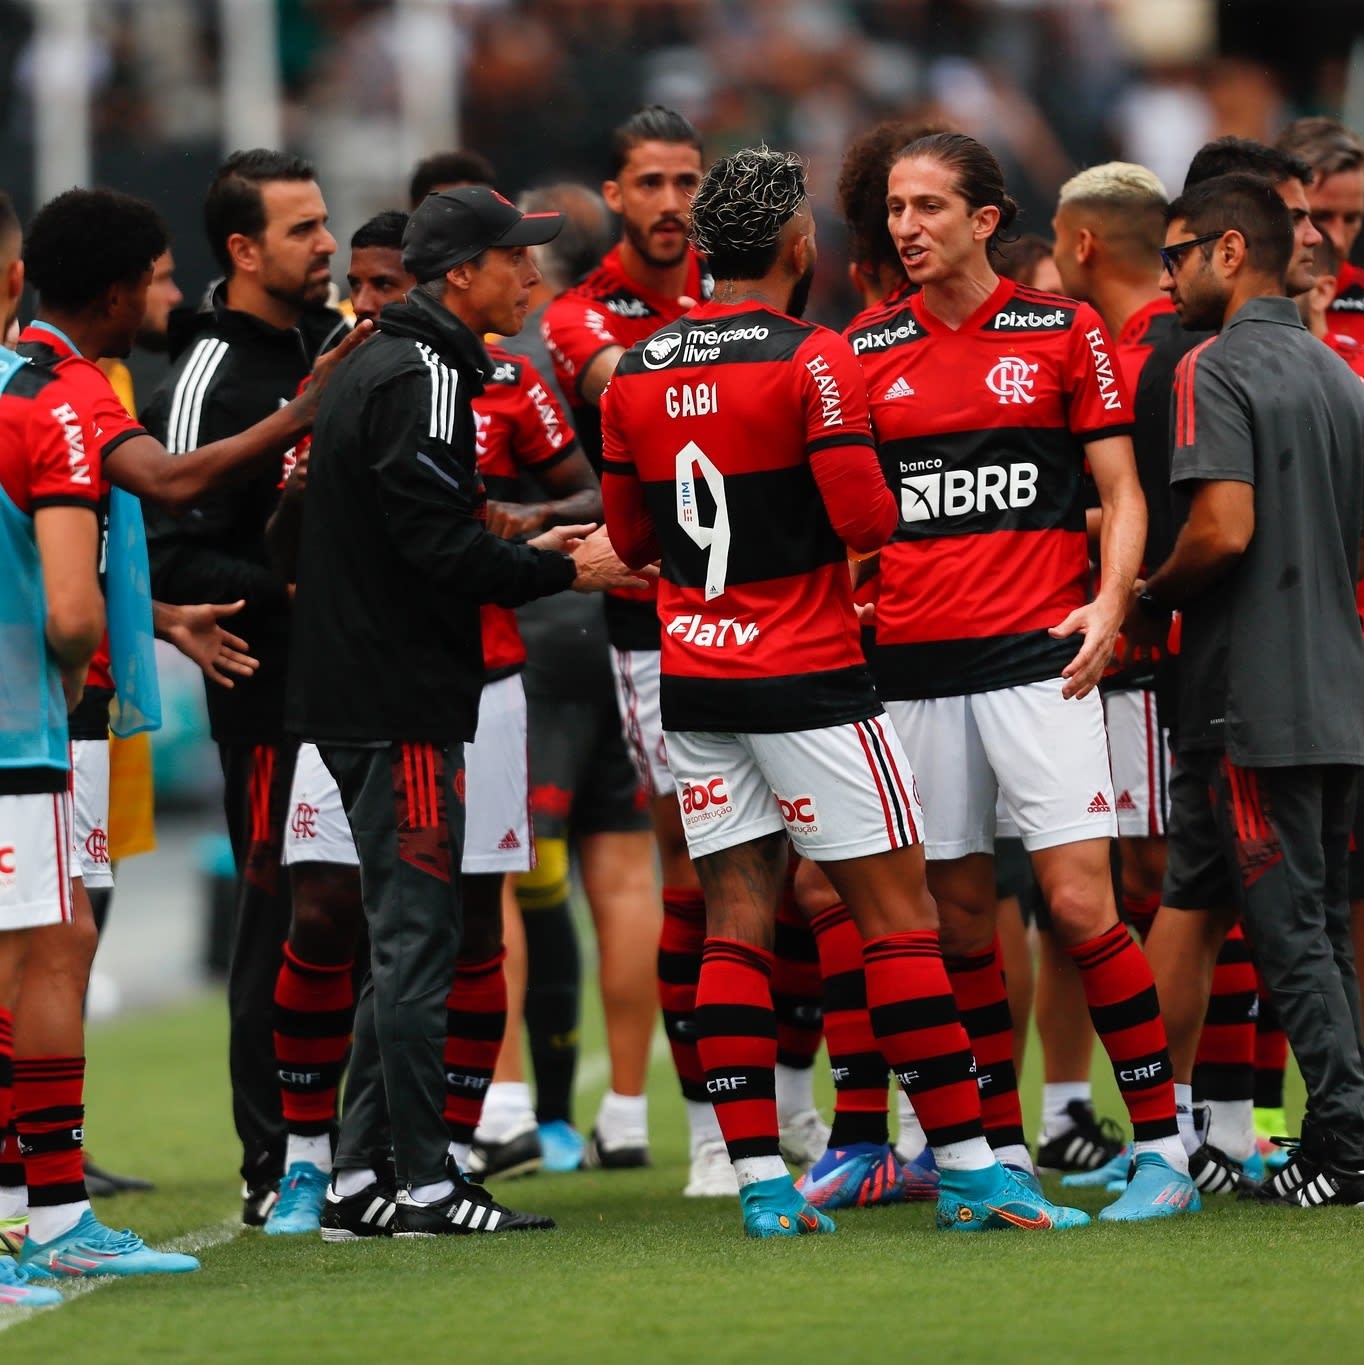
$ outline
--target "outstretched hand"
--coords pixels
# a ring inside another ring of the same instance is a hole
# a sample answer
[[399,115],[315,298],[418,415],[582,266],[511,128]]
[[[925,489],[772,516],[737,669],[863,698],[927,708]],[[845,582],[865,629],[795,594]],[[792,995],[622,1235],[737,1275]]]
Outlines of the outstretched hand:
[[208,678],[226,688],[234,687],[233,677],[249,678],[259,669],[259,660],[250,655],[248,642],[223,629],[221,619],[238,613],[245,605],[244,599],[230,604],[199,604],[176,607],[176,619],[166,633],[166,638],[182,653],[198,665]]

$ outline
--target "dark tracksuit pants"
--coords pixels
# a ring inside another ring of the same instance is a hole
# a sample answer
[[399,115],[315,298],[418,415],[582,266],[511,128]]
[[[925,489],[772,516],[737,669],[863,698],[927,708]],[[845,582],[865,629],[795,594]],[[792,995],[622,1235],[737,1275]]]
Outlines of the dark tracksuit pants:
[[276,744],[219,743],[220,759],[225,781],[224,806],[239,881],[228,980],[230,1038],[229,1055],[234,1121],[243,1148],[242,1177],[252,1188],[278,1179],[282,1175],[286,1142],[273,1033],[274,992],[291,918],[290,883],[280,860],[298,741],[284,740]]
[[1330,1130],[1340,1160],[1364,1168],[1364,1063],[1361,1059],[1359,995],[1351,942],[1347,852],[1353,817],[1357,769],[1343,765],[1242,769],[1223,759],[1213,781],[1218,826],[1239,875],[1246,929],[1305,1081],[1310,1122]]
[[446,1005],[463,927],[459,872],[465,833],[463,742],[443,743],[394,743],[370,748],[319,743],[320,754],[339,787],[358,854],[364,907],[371,945],[371,970],[357,1004],[353,1048],[334,1167],[338,1170],[371,1168],[391,1143],[400,1186],[431,1184],[445,1178],[449,1136],[444,1118]]

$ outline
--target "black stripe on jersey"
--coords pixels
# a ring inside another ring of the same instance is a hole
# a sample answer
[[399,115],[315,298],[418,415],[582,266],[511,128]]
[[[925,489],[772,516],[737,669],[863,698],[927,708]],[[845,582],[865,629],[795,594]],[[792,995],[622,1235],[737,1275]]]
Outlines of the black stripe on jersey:
[[613,458],[609,459],[604,457],[601,462],[603,472],[633,476],[636,472],[636,466],[633,461]]
[[43,508],[63,506],[85,508],[97,514],[100,510],[96,495],[93,491],[87,498],[76,494],[56,494],[34,498],[29,506],[31,513]]
[[622,358],[616,372],[623,375],[648,373],[679,372],[699,366],[709,367],[740,363],[783,363],[790,360],[815,329],[814,325],[762,310],[719,318],[694,320],[687,316],[631,348]]
[[1020,285],[1008,301],[989,322],[982,326],[981,331],[1012,334],[1065,331],[1071,329],[1078,310],[1073,300]]
[[883,441],[879,458],[887,483],[900,501],[901,519],[893,539],[904,541],[997,531],[1085,530],[1081,459],[1076,440],[1066,429],[1021,427],[949,433]]
[[700,678],[663,674],[659,699],[664,730],[770,734],[802,731],[855,723],[883,713],[867,667],[860,666],[817,673],[753,679]]
[[[731,541],[727,558],[726,583],[731,586],[806,574],[817,567],[845,560],[847,551],[830,524],[808,465],[726,477],[723,485],[730,526],[747,529]],[[678,523],[676,484],[671,479],[644,483],[644,492],[663,554],[663,574],[670,581],[684,587],[705,587],[711,550],[698,546]],[[714,527],[718,511],[704,481],[696,482],[698,525]],[[770,527],[770,534],[756,533]]]
[[603,606],[608,642],[612,648],[624,651],[647,651],[656,652],[660,651],[662,630],[655,599],[641,601],[609,595],[604,595]]
[[101,460],[106,459],[127,441],[139,436],[145,436],[149,434],[145,428],[139,427],[134,429],[125,430],[114,437],[100,449]]
[[814,453],[827,449],[841,446],[862,445],[875,449],[875,443],[864,434],[850,431],[834,432],[809,442],[806,447],[807,453]]
[[868,724],[860,724],[858,728],[873,755],[880,772],[880,778],[889,807],[893,813],[901,846],[907,846],[914,841],[911,832],[907,827],[906,814],[900,794],[898,780],[887,757],[882,739],[876,727]]
[[844,334],[856,355],[880,351],[927,339],[929,332],[914,315],[910,305],[906,301],[900,309],[879,315],[863,326]]
[[979,691],[1011,687],[1053,678],[1059,681],[1062,669],[1073,659],[1081,643],[1077,638],[1055,640],[1044,630],[990,638],[971,638],[915,644],[878,644],[875,655],[876,688],[882,699],[904,700],[964,695]]
[[[28,364],[15,370],[3,393],[8,398],[31,399],[37,397],[41,391],[56,380],[55,374],[49,369],[41,368],[41,362]],[[26,344],[23,349],[26,353],[31,348]],[[57,357],[53,351],[53,364]]]

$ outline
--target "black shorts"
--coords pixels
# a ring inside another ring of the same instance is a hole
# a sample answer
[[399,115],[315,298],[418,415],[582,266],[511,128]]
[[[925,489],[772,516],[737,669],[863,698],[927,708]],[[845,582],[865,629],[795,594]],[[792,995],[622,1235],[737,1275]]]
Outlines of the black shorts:
[[1356,793],[1356,804],[1351,836],[1348,869],[1348,893],[1351,903],[1364,899],[1364,785]]
[[607,687],[598,700],[559,699],[528,693],[530,796],[535,835],[539,839],[558,839],[603,833],[629,833],[652,829],[648,800],[626,748],[614,693]]
[[1226,844],[1220,834],[1216,812],[1217,771],[1223,755],[1213,751],[1184,752],[1176,757],[1169,781],[1170,810],[1167,831],[1167,864],[1161,903],[1177,910],[1223,910],[1236,908],[1240,902],[1237,880],[1227,859]]
[[1035,877],[1030,856],[1019,838],[996,838],[994,854],[996,899],[1016,898],[1019,904],[1021,917],[1025,927],[1035,926],[1043,932],[1051,929],[1050,914]]

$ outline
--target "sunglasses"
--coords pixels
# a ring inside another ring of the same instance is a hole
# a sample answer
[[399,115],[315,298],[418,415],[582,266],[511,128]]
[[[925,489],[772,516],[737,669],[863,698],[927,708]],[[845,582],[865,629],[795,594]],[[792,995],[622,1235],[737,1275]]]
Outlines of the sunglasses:
[[1186,252],[1195,247],[1217,241],[1224,236],[1226,229],[1206,234],[1159,249],[1159,255],[1165,270],[1172,275],[1176,273],[1180,259]]

